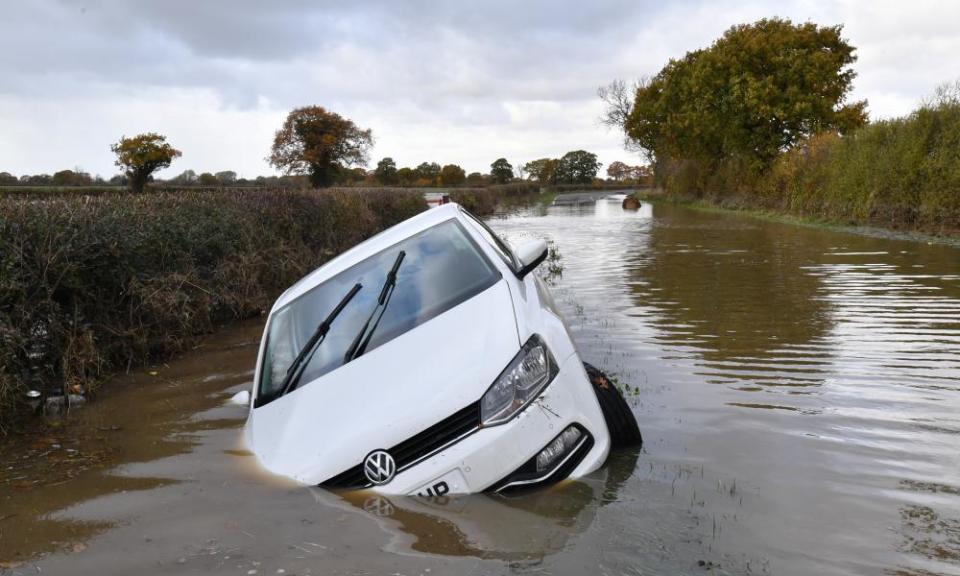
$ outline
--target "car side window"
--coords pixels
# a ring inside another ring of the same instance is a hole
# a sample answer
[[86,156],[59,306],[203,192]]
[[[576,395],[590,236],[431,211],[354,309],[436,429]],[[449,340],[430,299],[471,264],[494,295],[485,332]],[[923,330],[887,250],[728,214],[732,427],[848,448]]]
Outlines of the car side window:
[[474,225],[474,229],[478,231],[484,239],[497,253],[512,270],[516,271],[518,267],[514,256],[508,244],[504,241],[483,222],[465,210],[462,212],[467,216],[470,223]]

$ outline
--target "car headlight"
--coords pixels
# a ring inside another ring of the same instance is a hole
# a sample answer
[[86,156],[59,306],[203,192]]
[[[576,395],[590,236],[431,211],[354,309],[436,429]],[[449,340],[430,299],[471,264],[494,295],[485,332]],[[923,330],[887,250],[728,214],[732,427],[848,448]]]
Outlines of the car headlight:
[[553,380],[559,370],[556,362],[543,340],[537,335],[533,335],[524,345],[519,352],[484,395],[481,401],[481,426],[492,426],[507,422],[540,394],[543,389]]

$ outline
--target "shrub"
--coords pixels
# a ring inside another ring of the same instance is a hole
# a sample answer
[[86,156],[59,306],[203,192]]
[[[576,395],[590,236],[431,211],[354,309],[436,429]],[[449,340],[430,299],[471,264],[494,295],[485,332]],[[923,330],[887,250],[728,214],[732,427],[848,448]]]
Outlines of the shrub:
[[452,190],[449,195],[452,201],[456,202],[475,215],[480,216],[485,216],[493,213],[500,200],[500,193],[491,187],[487,188],[465,189]]
[[27,386],[55,390],[62,386],[93,386],[113,371],[170,356],[222,322],[261,314],[285,288],[331,257],[379,231],[426,209],[420,193],[397,190],[238,190],[153,192],[141,194],[57,195],[49,197],[0,196],[0,417],[8,417]]
[[799,146],[782,154],[762,174],[734,158],[713,162],[661,159],[657,166],[658,184],[671,194],[707,199],[725,205],[758,207],[846,223],[876,225],[917,230],[939,234],[960,232],[960,100],[946,98],[925,105],[906,117],[874,122],[843,136],[832,133],[823,133],[810,137]]
[[950,233],[960,230],[960,102],[942,102],[923,107],[904,118],[875,122],[844,137],[829,134],[813,137],[802,147],[781,156],[756,187],[758,196],[781,199],[781,208],[796,213],[853,222],[922,230],[937,233]]
[[485,216],[493,213],[499,205],[510,205],[528,201],[531,196],[539,193],[539,185],[532,182],[519,181],[505,184],[488,186],[484,188],[467,188],[450,190],[450,198],[477,216]]

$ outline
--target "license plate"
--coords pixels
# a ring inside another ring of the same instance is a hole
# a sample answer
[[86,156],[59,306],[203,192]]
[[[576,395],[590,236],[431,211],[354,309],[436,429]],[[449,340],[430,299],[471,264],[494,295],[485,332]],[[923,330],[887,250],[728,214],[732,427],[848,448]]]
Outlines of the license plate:
[[434,497],[444,496],[450,493],[467,493],[469,490],[465,478],[459,469],[455,469],[434,480],[422,486],[411,494],[411,496]]

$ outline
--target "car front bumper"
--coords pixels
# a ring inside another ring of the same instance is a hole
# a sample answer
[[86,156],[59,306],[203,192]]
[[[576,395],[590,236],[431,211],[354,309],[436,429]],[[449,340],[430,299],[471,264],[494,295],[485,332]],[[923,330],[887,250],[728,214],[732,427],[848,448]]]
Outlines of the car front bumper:
[[532,459],[568,426],[577,425],[586,431],[590,444],[582,447],[587,454],[576,454],[576,463],[566,477],[579,477],[600,467],[606,458],[610,447],[609,435],[597,400],[579,358],[574,353],[562,363],[556,376],[539,397],[512,420],[504,424],[480,429],[452,445],[399,473],[390,482],[371,488],[379,493],[433,496],[448,493],[473,493],[503,486],[502,481]]

